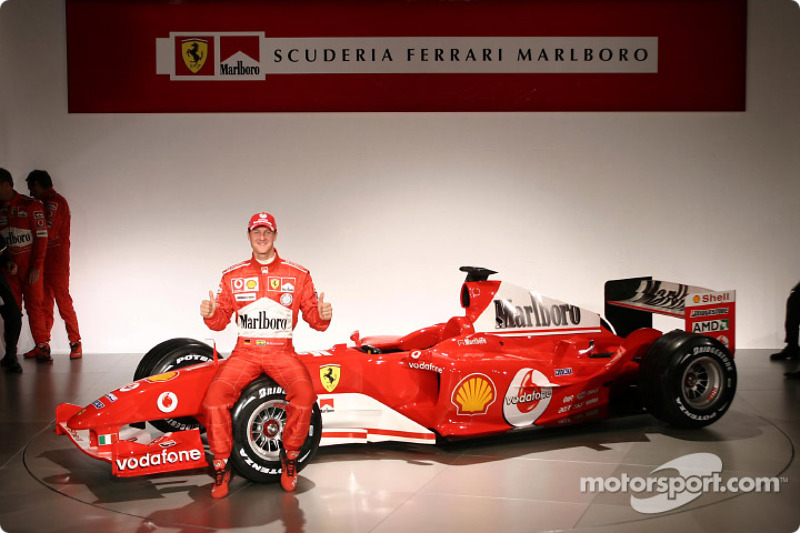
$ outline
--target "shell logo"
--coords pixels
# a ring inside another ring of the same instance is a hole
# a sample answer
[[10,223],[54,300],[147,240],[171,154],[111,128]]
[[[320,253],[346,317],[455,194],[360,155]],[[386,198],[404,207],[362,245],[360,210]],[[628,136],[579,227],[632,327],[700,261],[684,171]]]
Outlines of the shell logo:
[[163,382],[169,381],[175,378],[179,375],[179,371],[171,371],[167,372],[146,378],[147,381],[152,383]]
[[246,283],[246,287],[251,290],[255,289],[257,286],[257,282],[253,279],[248,279]]
[[699,295],[695,295],[693,299],[693,302],[696,304],[700,302],[700,297]]
[[457,407],[457,414],[462,415],[482,415],[487,413],[489,407],[496,399],[496,389],[494,384],[490,378],[482,374],[471,374],[462,379],[454,390],[451,401]]

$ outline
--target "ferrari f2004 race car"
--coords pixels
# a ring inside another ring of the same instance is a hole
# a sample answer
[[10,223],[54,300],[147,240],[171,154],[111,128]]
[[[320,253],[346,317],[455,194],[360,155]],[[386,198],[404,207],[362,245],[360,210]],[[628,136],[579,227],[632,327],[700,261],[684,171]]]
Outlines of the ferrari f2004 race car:
[[[297,355],[308,368],[318,396],[309,433],[299,458],[299,469],[307,465],[320,445],[396,441],[434,444],[439,440],[482,436],[546,426],[560,426],[619,415],[649,412],[665,422],[684,428],[699,428],[717,421],[730,407],[738,381],[734,361],[735,291],[718,292],[645,278],[607,281],[605,319],[598,314],[489,277],[496,272],[482,268],[461,267],[468,274],[459,294],[464,314],[402,336],[351,336],[352,344],[337,344],[328,350]],[[132,381],[84,407],[63,403],[56,409],[56,432],[68,436],[85,454],[111,463],[113,475],[125,477],[208,466],[202,438],[202,399],[218,365],[226,364],[207,343],[178,337],[155,346],[142,358]],[[280,479],[279,448],[286,417],[284,391],[266,375],[249,384],[232,410],[234,445],[231,461],[238,474],[257,483]],[[685,329],[663,333],[651,327],[653,312],[684,318]],[[153,438],[145,426],[146,421],[163,433]]]

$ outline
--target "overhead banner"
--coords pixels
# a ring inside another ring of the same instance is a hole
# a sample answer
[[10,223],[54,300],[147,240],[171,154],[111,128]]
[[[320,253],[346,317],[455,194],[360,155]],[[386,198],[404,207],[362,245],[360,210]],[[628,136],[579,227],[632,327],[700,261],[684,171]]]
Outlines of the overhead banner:
[[746,0],[404,0],[340,1],[304,0],[66,0],[69,112],[107,112],[502,111],[741,111],[745,109]]

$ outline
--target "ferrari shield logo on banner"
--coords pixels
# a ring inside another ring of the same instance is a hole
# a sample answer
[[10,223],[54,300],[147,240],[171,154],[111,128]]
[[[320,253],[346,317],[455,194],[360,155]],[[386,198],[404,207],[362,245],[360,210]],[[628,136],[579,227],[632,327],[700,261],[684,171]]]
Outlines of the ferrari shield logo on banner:
[[323,388],[328,392],[333,392],[339,384],[341,373],[340,365],[326,365],[321,367],[320,368],[320,378]]
[[208,41],[204,39],[194,38],[183,39],[181,43],[181,50],[184,63],[189,70],[195,74],[201,70],[205,64],[208,56]]

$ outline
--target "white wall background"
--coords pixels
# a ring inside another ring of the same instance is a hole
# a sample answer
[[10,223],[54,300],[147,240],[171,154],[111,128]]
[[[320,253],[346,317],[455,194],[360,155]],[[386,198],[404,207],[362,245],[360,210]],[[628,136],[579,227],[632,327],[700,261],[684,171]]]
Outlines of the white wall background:
[[[458,298],[464,263],[494,268],[506,279],[587,308],[602,311],[602,286],[606,279],[643,275],[718,289],[737,289],[739,348],[782,346],[785,297],[800,277],[800,178],[800,6],[792,0],[749,1],[747,111],[743,113],[591,113],[67,114],[64,0],[9,0],[0,7],[0,166],[10,169],[23,193],[27,173],[34,168],[47,169],[73,209],[72,290],[87,352],[142,353],[159,341],[175,336],[212,337],[199,318],[199,301],[216,286],[222,269],[250,256],[244,228],[251,213],[268,209],[278,218],[280,254],[310,267],[318,289],[334,304],[334,323],[324,335],[301,326],[296,336],[297,349],[320,349],[346,340],[355,328],[366,334],[403,333],[461,313]],[[66,336],[59,321],[53,339],[54,352],[67,351]],[[232,348],[232,331],[214,335],[224,352]]]

